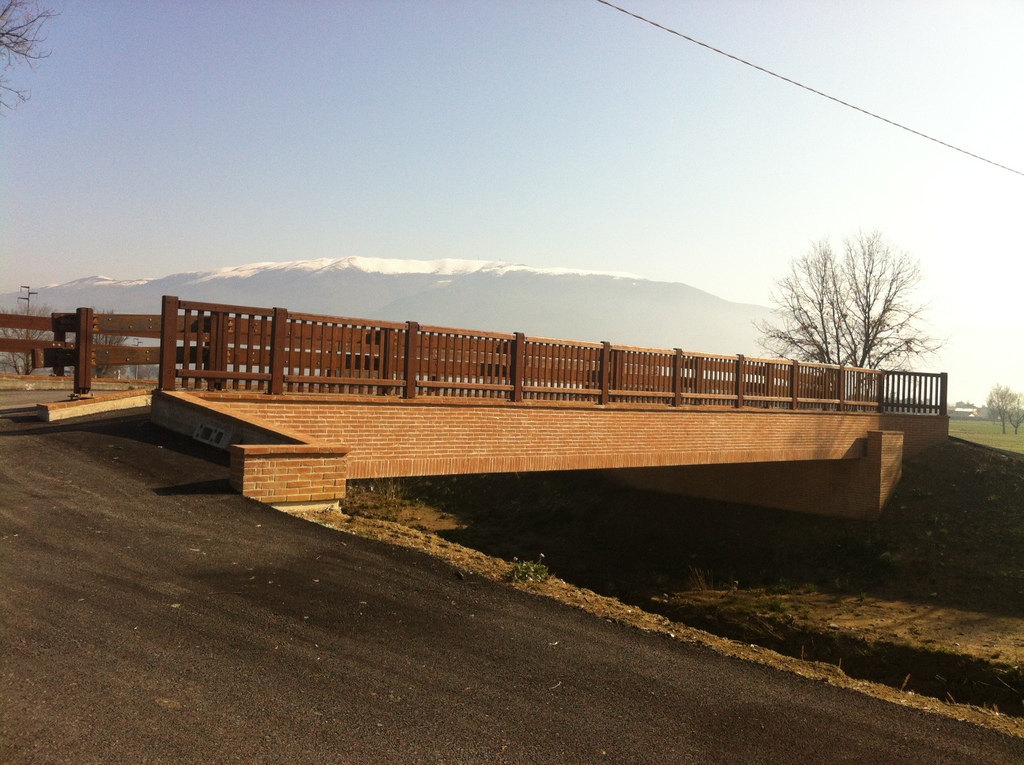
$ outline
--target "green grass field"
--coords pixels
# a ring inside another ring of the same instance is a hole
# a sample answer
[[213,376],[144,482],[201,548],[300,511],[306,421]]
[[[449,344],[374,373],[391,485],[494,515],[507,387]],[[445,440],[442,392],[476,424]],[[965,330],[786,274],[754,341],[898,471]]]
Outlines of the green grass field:
[[1000,423],[983,420],[949,420],[949,435],[997,448],[1020,453],[1024,453],[1024,428],[1021,428],[1021,433],[1014,436],[1012,427],[1007,424],[1007,434],[1002,434]]

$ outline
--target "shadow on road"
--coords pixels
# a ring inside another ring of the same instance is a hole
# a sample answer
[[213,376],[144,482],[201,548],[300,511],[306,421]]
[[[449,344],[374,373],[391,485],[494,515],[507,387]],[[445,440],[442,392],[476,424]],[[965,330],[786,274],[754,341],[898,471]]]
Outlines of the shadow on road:
[[231,486],[228,479],[219,479],[194,482],[154,489],[154,493],[160,496],[209,495],[233,494],[237,493]]

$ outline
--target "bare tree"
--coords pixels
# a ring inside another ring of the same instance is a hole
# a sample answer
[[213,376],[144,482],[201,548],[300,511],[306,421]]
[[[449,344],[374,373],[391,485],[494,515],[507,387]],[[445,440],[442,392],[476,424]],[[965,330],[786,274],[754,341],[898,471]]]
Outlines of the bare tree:
[[17,64],[27,63],[31,66],[34,62],[47,57],[50,53],[40,48],[45,39],[42,29],[45,23],[57,14],[44,6],[37,0],[0,0],[0,109],[5,108],[10,109],[29,98],[29,91],[12,87],[5,73]]
[[1024,393],[1016,393],[1013,402],[1007,415],[1007,420],[1014,430],[1014,435],[1018,435],[1019,429],[1024,422]]
[[775,307],[773,320],[757,322],[755,326],[762,334],[759,343],[769,353],[805,361],[870,368],[904,369],[917,357],[935,352],[943,344],[923,327],[923,315],[927,306],[914,300],[913,294],[922,279],[918,262],[885,241],[881,234],[876,231],[846,239],[842,256],[836,254],[827,238],[813,243],[810,251],[792,262],[789,274],[777,281],[771,297]]
[[[23,352],[8,351],[0,353],[0,373],[7,373],[21,375],[29,375],[34,370],[32,352]],[[0,327],[0,338],[5,338],[23,340],[52,340],[52,333],[40,330],[18,329]],[[51,310],[47,305],[33,305],[27,301],[19,303],[14,313],[23,315],[36,316],[51,316]]]
[[1000,421],[1002,428],[1002,433],[1006,434],[1006,424],[1009,419],[1018,397],[1008,386],[997,384],[989,391],[986,403],[989,413],[989,418]]
[[[93,340],[94,345],[98,345],[112,347],[125,347],[128,343],[128,338],[122,335],[103,333],[94,333]],[[107,365],[95,365],[93,371],[95,376],[101,378],[120,377],[119,372],[127,365],[115,364]],[[112,308],[101,312],[104,314],[112,314],[116,313]]]

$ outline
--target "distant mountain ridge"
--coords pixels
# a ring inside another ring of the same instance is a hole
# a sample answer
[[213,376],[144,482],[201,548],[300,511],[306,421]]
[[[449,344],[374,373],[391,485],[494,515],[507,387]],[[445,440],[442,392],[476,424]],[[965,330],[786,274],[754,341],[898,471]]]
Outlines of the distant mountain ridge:
[[[260,307],[285,307],[289,310],[346,317],[398,321],[414,320],[420,323],[492,331],[521,331],[531,335],[708,352],[758,354],[753,321],[769,316],[767,307],[730,302],[682,283],[655,281],[627,273],[535,268],[501,261],[447,259],[435,260],[394,260],[378,258],[351,257],[335,259],[258,263],[215,270],[179,273],[159,278],[121,281],[100,276],[39,288],[37,301],[59,311],[85,306],[125,313],[158,313],[162,295],[176,295],[182,299]],[[16,294],[0,295],[0,306],[16,306]]]

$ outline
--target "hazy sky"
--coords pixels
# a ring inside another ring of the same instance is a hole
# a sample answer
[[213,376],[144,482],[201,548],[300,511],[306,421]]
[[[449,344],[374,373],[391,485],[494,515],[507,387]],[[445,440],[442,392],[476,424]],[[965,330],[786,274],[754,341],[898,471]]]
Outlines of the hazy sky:
[[[7,74],[33,98],[0,121],[0,293],[99,274],[123,280],[261,261],[348,256],[499,259],[534,265],[621,271],[690,284],[727,299],[768,305],[772,283],[814,239],[876,229],[921,261],[933,323],[950,343],[929,368],[951,371],[951,397],[982,398],[995,381],[1023,390],[1024,179],[849,110],[621,14],[593,0],[434,2],[121,2],[54,0],[60,15],[48,25],[50,58]],[[664,2],[621,0],[620,4],[703,41],[958,146],[1024,172],[1024,2]]]

